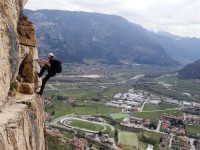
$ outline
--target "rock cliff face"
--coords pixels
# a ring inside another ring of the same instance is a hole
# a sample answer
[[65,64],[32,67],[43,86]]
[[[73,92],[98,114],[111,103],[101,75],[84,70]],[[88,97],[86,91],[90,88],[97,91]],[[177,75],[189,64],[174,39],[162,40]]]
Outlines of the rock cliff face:
[[22,10],[27,0],[1,0],[0,3],[0,96],[0,150],[44,150],[45,148],[44,126],[43,119],[44,108],[43,100],[34,92],[38,87],[39,80],[36,73],[39,69],[38,63],[34,60],[38,58],[36,38],[33,26],[31,22],[23,15]]

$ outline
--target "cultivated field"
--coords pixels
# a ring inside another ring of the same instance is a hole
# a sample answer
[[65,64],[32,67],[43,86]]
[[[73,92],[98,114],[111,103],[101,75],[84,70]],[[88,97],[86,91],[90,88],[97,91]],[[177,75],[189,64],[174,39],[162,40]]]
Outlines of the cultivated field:
[[186,123],[186,133],[189,135],[196,135],[194,136],[198,135],[200,138],[200,126],[188,125]]
[[112,118],[113,119],[117,119],[128,118],[132,117],[128,114],[124,113],[115,113],[111,114],[106,115]]
[[139,144],[138,140],[137,133],[127,132],[119,132],[119,143],[123,145],[132,146],[136,146],[136,148]]
[[146,104],[143,109],[143,111],[149,111],[158,110],[162,110],[174,108],[178,108],[180,106],[178,105],[173,104],[169,104],[161,103],[163,104],[156,105]]

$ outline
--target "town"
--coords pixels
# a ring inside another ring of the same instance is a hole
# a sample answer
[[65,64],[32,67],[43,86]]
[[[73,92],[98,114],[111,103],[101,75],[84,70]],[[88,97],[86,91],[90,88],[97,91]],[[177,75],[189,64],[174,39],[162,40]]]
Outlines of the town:
[[[133,88],[124,93],[116,93],[111,101],[106,103],[105,106],[112,108],[113,107],[120,108],[122,112],[111,114],[107,114],[107,117],[115,121],[117,120],[121,126],[126,127],[137,129],[141,129],[161,134],[159,149],[165,149],[170,148],[176,150],[180,149],[189,150],[191,149],[198,150],[200,146],[200,135],[187,133],[187,129],[190,126],[200,126],[200,118],[198,115],[200,108],[200,103],[176,100],[167,97],[154,95],[149,93],[142,90],[137,90]],[[47,113],[46,124],[47,132],[53,136],[57,137],[61,141],[69,144],[74,146],[79,149],[84,149],[89,142],[94,141],[100,145],[104,147],[108,147],[111,149],[120,149],[117,143],[120,138],[119,137],[111,137],[111,135],[105,132],[106,128],[111,128],[112,132],[117,132],[117,129],[111,125],[110,125],[100,116],[96,116],[84,115],[82,116],[74,114],[62,117],[52,122],[50,117]],[[89,129],[83,129],[79,127],[71,125],[70,122],[73,122],[74,120],[78,120],[83,122],[94,123],[97,125],[103,126],[103,129],[99,131],[93,131]],[[71,132],[83,138],[69,140],[64,137],[57,128],[61,128]],[[152,119],[149,117],[140,117],[135,114],[146,113],[157,113],[161,114],[156,119]],[[162,106],[168,106],[169,108],[154,110],[145,110],[145,108],[152,107],[157,107]],[[150,150],[154,149],[153,145],[149,144],[146,149]],[[172,111],[176,114],[167,113],[167,111]],[[94,147],[92,148],[92,144],[89,144],[91,149],[95,149]],[[189,97],[189,93],[182,93],[188,95]],[[139,147],[137,144],[134,146]],[[174,106],[171,109],[170,106]]]

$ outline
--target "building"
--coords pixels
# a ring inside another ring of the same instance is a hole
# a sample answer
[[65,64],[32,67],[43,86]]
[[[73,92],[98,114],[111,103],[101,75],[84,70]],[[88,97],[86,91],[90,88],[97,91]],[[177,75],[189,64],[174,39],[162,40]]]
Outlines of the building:
[[129,100],[142,99],[144,99],[144,97],[142,93],[124,93],[122,97],[122,99],[123,99],[126,100],[124,99]]
[[183,95],[190,97],[191,97],[191,94],[189,93],[183,93]]
[[175,104],[179,105],[180,104],[178,100],[173,100],[169,99],[165,101],[163,101],[164,103]]
[[110,101],[110,103],[117,104],[123,104],[123,101]]
[[147,103],[154,105],[158,105],[162,102],[158,100],[152,100]]
[[134,93],[135,92],[134,89],[130,89],[129,88],[128,93]]
[[153,150],[153,145],[149,144],[148,145],[146,149],[147,150]]
[[125,118],[124,117],[123,122],[127,124],[128,122],[129,124],[130,118]]
[[187,114],[186,117],[186,122],[189,124],[196,125],[200,125],[200,117],[195,115]]
[[182,110],[186,113],[197,115],[199,114],[200,110],[200,108],[188,107],[183,107],[183,109]]
[[142,104],[134,101],[126,101],[125,103],[132,106],[140,106]]
[[143,119],[142,118],[132,117],[130,119],[130,123],[138,124],[142,124],[143,123]]
[[198,103],[193,102],[193,104],[192,102],[193,107],[198,108],[200,108],[200,104]]
[[161,126],[163,126],[169,128],[171,125],[172,124],[168,121],[162,121]]
[[120,104],[116,104],[109,102],[107,102],[106,105],[107,106],[120,108],[121,107]]
[[162,114],[161,119],[165,121],[169,121],[173,119],[177,120],[175,121],[183,120],[183,117],[181,116],[176,116],[168,114]]
[[171,124],[169,121],[162,121],[160,131],[166,132],[169,133],[170,132],[170,128]]
[[144,123],[143,121],[143,126],[146,127],[150,127],[151,123],[150,119],[145,119]]
[[169,147],[170,138],[168,134],[162,134],[161,137],[162,135],[161,139],[162,139],[160,144],[159,145],[159,150],[162,150],[170,148]]
[[69,143],[74,146],[78,149],[81,150],[85,150],[86,146],[88,143],[88,141],[82,138],[81,138],[74,140]]
[[183,100],[182,105],[186,107],[191,107],[192,105],[192,103],[184,101]]
[[115,95],[114,98],[115,99],[120,99],[123,94],[121,93],[119,93]]
[[181,135],[184,136],[185,134],[185,129],[181,128],[172,128],[171,131],[171,133],[173,133],[177,135]]
[[133,100],[136,102],[144,103],[142,102],[144,102],[144,98],[141,98],[139,97]]
[[177,150],[181,147],[179,147],[180,142],[177,136],[173,136],[171,148],[173,149],[177,149]]

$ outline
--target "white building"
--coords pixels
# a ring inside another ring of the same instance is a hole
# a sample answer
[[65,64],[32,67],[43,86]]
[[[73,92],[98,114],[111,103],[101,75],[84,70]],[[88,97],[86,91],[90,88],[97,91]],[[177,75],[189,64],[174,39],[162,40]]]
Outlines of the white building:
[[147,103],[154,105],[157,105],[161,103],[161,101],[157,100],[152,100]]
[[131,109],[133,107],[131,106],[126,105],[126,106],[122,108],[127,109]]
[[134,101],[142,103],[144,102],[144,98],[138,98],[134,99]]
[[163,102],[171,104],[175,104],[179,105],[180,104],[178,100],[173,100],[169,99]]
[[123,101],[110,101],[110,103],[119,104],[123,104]]
[[137,102],[131,101],[126,101],[125,103],[132,106],[138,106],[142,104]]
[[192,106],[192,103],[184,101],[182,103],[183,106],[188,106],[186,107]]
[[130,99],[143,98],[143,94],[141,93],[124,93],[122,97],[122,99]]
[[108,102],[107,101],[106,106],[115,107],[121,108],[119,107],[122,107],[118,104],[116,104],[109,102]]
[[134,89],[130,89],[129,88],[128,93],[134,93]]
[[200,108],[200,103],[196,103],[194,102],[192,103],[193,107],[198,108]]
[[115,99],[120,99],[123,94],[121,93],[119,93],[115,95],[114,98]]
[[191,94],[189,93],[183,93],[183,95],[185,95],[189,97],[191,97]]
[[149,144],[148,145],[146,149],[147,150],[153,150],[153,145]]
[[126,104],[123,104],[119,106],[122,108],[128,109],[132,107]]

